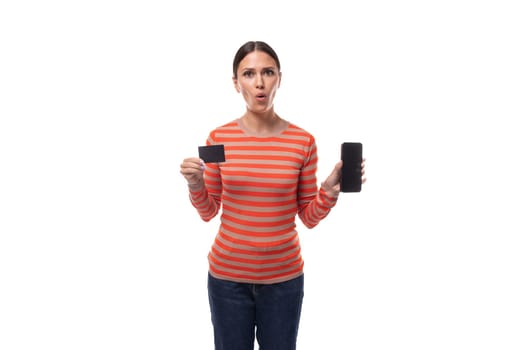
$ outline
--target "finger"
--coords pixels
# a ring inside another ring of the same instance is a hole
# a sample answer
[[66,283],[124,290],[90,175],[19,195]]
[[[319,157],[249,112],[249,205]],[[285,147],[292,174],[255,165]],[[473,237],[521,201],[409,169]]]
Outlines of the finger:
[[180,169],[181,174],[191,176],[202,176],[203,170],[199,168],[198,169],[187,167]]
[[182,163],[183,164],[194,164],[198,165],[199,164],[203,164],[203,162],[200,158],[192,157],[190,158],[185,158]]
[[334,175],[338,176],[342,169],[343,163],[341,160],[339,161],[338,161],[334,167],[334,168],[332,172],[332,174],[336,174]]
[[204,170],[205,168],[204,162],[201,159],[197,158],[193,158],[189,159],[185,159],[181,165],[181,168],[190,168]]

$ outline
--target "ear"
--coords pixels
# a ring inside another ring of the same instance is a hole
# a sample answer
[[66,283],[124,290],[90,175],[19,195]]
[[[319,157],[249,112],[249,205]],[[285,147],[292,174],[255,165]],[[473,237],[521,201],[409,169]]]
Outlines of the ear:
[[279,72],[279,78],[278,87],[280,87],[282,76],[282,72]]
[[234,77],[232,77],[232,82],[233,80],[234,87],[239,94],[240,92],[240,88],[238,83],[238,79]]

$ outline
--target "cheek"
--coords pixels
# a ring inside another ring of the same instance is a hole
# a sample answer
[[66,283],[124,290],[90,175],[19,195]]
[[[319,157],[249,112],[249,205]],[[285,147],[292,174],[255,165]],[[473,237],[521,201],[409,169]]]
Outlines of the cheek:
[[244,94],[247,89],[246,90],[246,86],[240,83],[236,84],[236,89],[239,93],[243,93]]
[[275,95],[279,87],[279,84],[275,84],[272,88],[271,90],[271,94],[274,95]]
[[241,93],[244,99],[248,101],[251,97],[251,96],[247,90],[243,89],[242,88]]
[[244,96],[250,95],[249,94],[249,90],[245,85],[239,84],[237,87],[237,91],[243,95]]

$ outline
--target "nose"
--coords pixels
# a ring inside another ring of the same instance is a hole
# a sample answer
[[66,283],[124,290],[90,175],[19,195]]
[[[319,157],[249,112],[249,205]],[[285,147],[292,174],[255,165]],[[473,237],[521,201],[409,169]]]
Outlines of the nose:
[[264,83],[263,79],[262,74],[257,74],[256,77],[256,88],[262,88],[264,87]]

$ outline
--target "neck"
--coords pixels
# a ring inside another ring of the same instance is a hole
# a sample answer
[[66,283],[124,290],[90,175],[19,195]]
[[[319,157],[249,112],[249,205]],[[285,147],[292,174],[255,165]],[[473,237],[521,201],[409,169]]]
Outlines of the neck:
[[257,134],[272,134],[282,129],[283,125],[286,122],[280,118],[273,110],[271,110],[264,113],[253,113],[252,111],[248,111],[240,118],[245,127],[251,131]]

